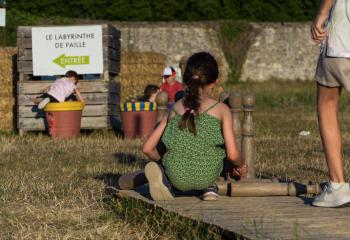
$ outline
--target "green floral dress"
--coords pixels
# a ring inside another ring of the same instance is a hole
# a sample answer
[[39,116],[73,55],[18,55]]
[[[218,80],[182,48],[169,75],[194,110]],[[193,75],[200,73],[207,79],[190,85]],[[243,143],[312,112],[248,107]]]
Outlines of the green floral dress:
[[226,157],[226,153],[223,147],[224,141],[221,129],[221,121],[206,113],[218,103],[216,103],[201,114],[196,117],[196,121],[197,135],[195,136],[186,129],[183,130],[179,129],[178,124],[182,116],[176,113],[175,117],[170,119],[163,134],[162,139],[167,148],[167,152],[163,157],[163,163],[166,174],[173,186],[182,191],[195,190],[202,190],[213,185],[222,170],[224,157]]

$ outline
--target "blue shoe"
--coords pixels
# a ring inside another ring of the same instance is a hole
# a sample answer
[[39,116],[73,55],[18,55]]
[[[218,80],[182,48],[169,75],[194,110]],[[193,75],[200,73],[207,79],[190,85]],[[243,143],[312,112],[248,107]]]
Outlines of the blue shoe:
[[208,189],[203,190],[202,196],[202,200],[205,201],[217,201],[219,199],[218,188],[216,184],[213,185],[213,186],[206,188]]

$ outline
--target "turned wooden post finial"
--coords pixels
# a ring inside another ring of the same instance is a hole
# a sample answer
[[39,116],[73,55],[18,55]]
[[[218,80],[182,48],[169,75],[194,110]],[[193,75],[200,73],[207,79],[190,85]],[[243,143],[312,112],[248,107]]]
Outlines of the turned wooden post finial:
[[253,114],[255,103],[255,95],[251,93],[246,93],[243,98],[244,116],[242,131],[242,157],[248,165],[249,167],[248,179],[254,179],[255,177],[255,140],[254,138],[255,134],[253,118],[252,114]]
[[242,94],[237,92],[236,92],[229,94],[229,106],[230,104],[233,120],[233,129],[236,141],[236,144],[239,150],[241,150],[241,139],[242,131],[241,122],[242,102]]
[[168,94],[165,92],[159,92],[156,97],[157,108],[158,114],[157,122],[159,122],[167,112],[168,106]]

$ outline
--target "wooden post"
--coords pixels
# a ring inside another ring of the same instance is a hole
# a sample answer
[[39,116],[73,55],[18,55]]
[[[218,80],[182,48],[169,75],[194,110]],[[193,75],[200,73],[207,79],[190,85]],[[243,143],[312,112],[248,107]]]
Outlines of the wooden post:
[[247,178],[248,179],[254,179],[255,177],[255,145],[254,134],[255,136],[253,119],[252,115],[254,110],[255,100],[255,96],[252,94],[246,94],[243,99],[244,115],[243,125],[242,132],[242,157],[245,161],[249,168],[249,172]]
[[253,182],[249,182],[241,181],[239,182],[232,182],[228,184],[227,182],[217,182],[219,190],[219,194],[222,195],[234,197],[250,197],[273,196],[297,196],[303,194],[320,194],[320,187],[318,184],[310,185],[306,185],[299,183],[294,182],[286,183],[281,183]]
[[240,121],[241,116],[242,106],[242,96],[239,92],[230,94],[229,99],[229,103],[231,107],[231,109],[233,120],[233,127],[234,135],[236,140],[236,144],[239,150],[241,151],[242,132],[241,123],[241,119]]
[[109,77],[109,72],[110,71],[107,70],[103,71],[103,78],[101,78],[105,81],[109,81],[110,75]]
[[156,97],[157,109],[158,113],[158,117],[157,122],[159,122],[167,112],[168,108],[168,94],[165,92],[159,92]]

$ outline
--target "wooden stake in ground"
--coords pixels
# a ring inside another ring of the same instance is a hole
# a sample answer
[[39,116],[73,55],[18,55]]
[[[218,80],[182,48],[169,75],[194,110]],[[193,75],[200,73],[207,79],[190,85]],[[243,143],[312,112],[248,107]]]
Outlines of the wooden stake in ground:
[[255,144],[254,135],[255,135],[253,119],[252,114],[254,110],[255,100],[255,96],[252,94],[246,94],[243,99],[244,115],[243,125],[242,132],[242,157],[245,161],[249,168],[247,179],[254,179],[255,177],[255,166],[254,168],[255,160]]
[[231,110],[233,119],[233,129],[236,141],[236,144],[239,150],[241,151],[241,146],[242,136],[241,138],[242,132],[241,122],[242,102],[242,97],[241,93],[236,92],[229,95],[229,105],[231,106]]
[[168,106],[168,94],[165,92],[159,92],[156,97],[157,109],[158,113],[158,117],[157,122],[158,122],[162,119],[165,114],[167,114]]

